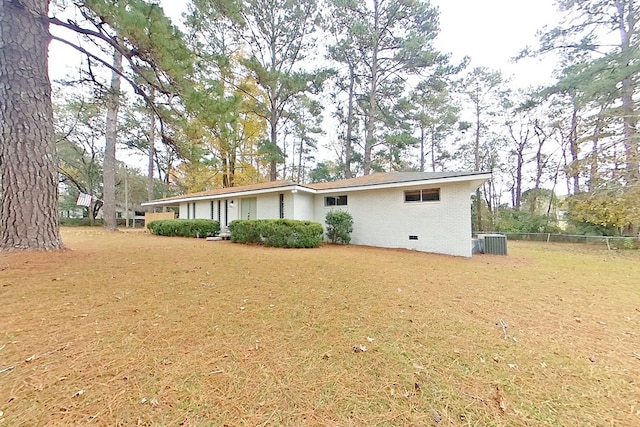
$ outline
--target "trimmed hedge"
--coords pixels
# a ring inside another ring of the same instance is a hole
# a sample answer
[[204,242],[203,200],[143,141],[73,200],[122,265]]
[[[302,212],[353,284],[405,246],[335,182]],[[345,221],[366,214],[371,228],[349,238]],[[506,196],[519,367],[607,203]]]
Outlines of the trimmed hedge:
[[174,219],[172,220],[158,220],[150,222],[147,227],[154,235],[204,238],[216,235],[220,230],[220,222],[206,219]]
[[323,237],[323,229],[321,224],[315,222],[283,219],[275,220],[238,220],[232,221],[229,225],[229,229],[231,233],[231,241],[235,242],[248,244],[252,243],[275,247],[294,248],[313,248],[317,247],[322,243]]
[[333,243],[338,243],[349,244],[351,240],[351,232],[353,232],[353,216],[348,212],[340,210],[331,210],[326,214],[325,221],[327,228],[327,238]]

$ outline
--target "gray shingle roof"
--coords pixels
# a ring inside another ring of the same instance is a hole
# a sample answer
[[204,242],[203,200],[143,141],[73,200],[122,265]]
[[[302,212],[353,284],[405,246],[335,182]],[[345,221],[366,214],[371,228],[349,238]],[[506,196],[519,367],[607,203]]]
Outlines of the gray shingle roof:
[[461,177],[486,174],[486,172],[391,172],[387,173],[375,173],[370,175],[331,182],[308,184],[306,186],[313,189],[320,190],[324,190],[345,188],[365,186],[371,186],[396,183],[407,183],[415,181],[420,181],[441,179]]

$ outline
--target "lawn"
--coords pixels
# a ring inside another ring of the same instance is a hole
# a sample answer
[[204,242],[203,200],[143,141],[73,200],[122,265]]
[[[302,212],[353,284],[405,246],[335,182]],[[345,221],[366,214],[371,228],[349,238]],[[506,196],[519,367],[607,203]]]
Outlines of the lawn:
[[58,253],[0,254],[0,425],[219,426],[524,426],[640,426],[640,251],[620,252],[588,247],[510,241],[508,257],[480,255],[467,259],[401,250],[326,245],[318,249],[288,250],[191,239],[155,237],[141,231],[109,233],[88,229],[63,229],[67,250]]

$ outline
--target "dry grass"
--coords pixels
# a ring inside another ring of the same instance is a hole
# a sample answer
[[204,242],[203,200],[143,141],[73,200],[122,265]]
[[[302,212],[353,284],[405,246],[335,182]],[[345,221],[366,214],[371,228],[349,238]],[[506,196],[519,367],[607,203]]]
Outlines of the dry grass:
[[[52,425],[257,426],[261,425],[322,426],[401,426],[640,425],[640,254],[578,247],[509,242],[509,257],[481,256],[465,259],[406,251],[361,247],[326,246],[313,250],[285,250],[188,239],[158,237],[139,232],[105,233],[99,230],[67,229],[62,232],[69,250],[57,253],[0,254],[0,425]],[[357,346],[366,346],[367,352],[354,352]]]

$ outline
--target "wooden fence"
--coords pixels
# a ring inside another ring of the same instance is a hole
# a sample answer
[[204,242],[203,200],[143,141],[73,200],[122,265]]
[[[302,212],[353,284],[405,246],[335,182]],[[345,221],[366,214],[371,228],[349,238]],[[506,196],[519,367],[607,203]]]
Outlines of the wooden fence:
[[159,212],[153,213],[145,212],[145,226],[151,222],[157,220],[171,219],[175,219],[175,213],[173,212]]

